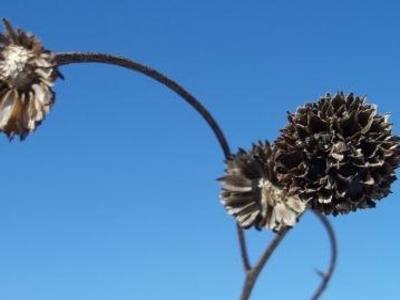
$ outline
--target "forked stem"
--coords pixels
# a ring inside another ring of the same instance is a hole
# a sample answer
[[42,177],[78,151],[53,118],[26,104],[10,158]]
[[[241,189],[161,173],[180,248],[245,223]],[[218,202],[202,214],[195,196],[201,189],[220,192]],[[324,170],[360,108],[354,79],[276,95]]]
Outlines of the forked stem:
[[[239,300],[246,300],[250,299],[250,296],[257,280],[266,263],[289,231],[291,227],[285,227],[277,234],[267,247],[266,249],[255,265],[255,266],[246,270],[246,275],[244,284],[242,289],[242,293]],[[323,293],[326,289],[329,282],[335,269],[337,261],[337,243],[335,234],[333,229],[328,219],[323,215],[317,212],[313,211],[320,221],[326,230],[329,237],[331,252],[330,264],[326,272],[320,272],[322,280],[312,297],[311,300],[318,300]]]
[[[217,139],[223,152],[225,159],[229,158],[231,154],[228,143],[219,125],[205,107],[193,96],[176,82],[154,69],[129,59],[108,54],[93,52],[68,52],[66,53],[57,53],[55,58],[57,66],[59,66],[76,63],[101,63],[120,66],[143,74],[153,79],[167,87],[179,95],[192,107],[198,112],[211,128]],[[289,231],[289,227],[283,228],[275,237],[268,246],[254,267],[251,266],[246,244],[244,230],[237,225],[237,232],[242,260],[246,276],[240,300],[248,300],[250,296],[259,275],[272,254]],[[333,229],[326,217],[316,213],[326,229],[330,239],[332,255],[330,265],[326,273],[322,274],[323,280],[311,300],[317,300],[326,288],[336,265],[337,253],[337,244]]]
[[289,231],[291,227],[283,227],[280,232],[276,234],[274,238],[268,246],[254,267],[246,271],[246,275],[245,280],[239,300],[247,300],[249,299],[258,278],[265,265],[276,249],[281,242]]

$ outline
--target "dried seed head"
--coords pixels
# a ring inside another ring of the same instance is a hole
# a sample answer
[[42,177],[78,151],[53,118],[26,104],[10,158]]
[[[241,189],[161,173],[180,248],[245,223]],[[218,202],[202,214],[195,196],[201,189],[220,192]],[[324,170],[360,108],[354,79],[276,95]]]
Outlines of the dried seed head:
[[51,88],[55,80],[61,76],[55,65],[53,53],[43,48],[40,42],[36,37],[21,30],[15,31],[7,20],[3,19],[6,32],[0,34],[0,131],[4,132],[10,139],[18,134],[22,140],[39,125],[49,111],[55,99],[55,94]]
[[289,124],[281,130],[281,135],[276,141],[275,170],[278,181],[290,195],[297,195],[313,209],[325,214],[332,214],[347,213],[356,209],[374,207],[376,201],[388,195],[391,184],[396,178],[395,169],[399,166],[400,158],[400,138],[391,134],[392,126],[388,121],[388,115],[378,115],[376,105],[366,103],[365,98],[357,97],[352,94],[346,95],[340,92],[333,96],[328,94],[314,103],[308,103],[302,107],[298,108],[294,114],[288,113]]
[[299,216],[305,209],[305,204],[295,195],[290,196],[276,184],[276,178],[273,173],[274,166],[273,155],[273,148],[267,143],[260,143],[252,146],[254,147],[249,153],[241,148],[237,154],[231,156],[226,163],[227,168],[226,172],[227,174],[219,179],[222,186],[221,201],[227,210],[229,214],[235,216],[238,223],[241,227],[246,229],[253,226],[258,229],[267,228],[278,232],[283,226],[293,226],[296,222]]

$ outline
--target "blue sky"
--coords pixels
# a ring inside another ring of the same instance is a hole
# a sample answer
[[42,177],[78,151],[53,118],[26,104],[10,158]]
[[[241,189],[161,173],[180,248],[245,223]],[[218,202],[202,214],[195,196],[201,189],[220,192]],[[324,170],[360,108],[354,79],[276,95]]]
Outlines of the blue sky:
[[[164,87],[140,75],[116,67],[92,64],[61,67],[65,80],[56,83],[57,102],[43,124],[23,142],[0,139],[2,159],[2,189],[0,205],[0,300],[18,300],[237,299],[241,289],[243,274],[237,244],[233,219],[226,214],[218,199],[219,187],[215,179],[224,173],[223,155],[212,133],[203,120],[179,98]],[[293,111],[305,102],[315,100],[327,92],[341,90],[367,96],[369,101],[377,104],[380,113],[390,112],[395,134],[400,135],[400,111],[398,90],[400,74],[400,4],[393,1],[199,1],[101,1],[93,2],[49,0],[26,1],[15,0],[2,2],[1,13],[16,26],[35,33],[46,47],[54,51],[101,51],[125,56],[156,68],[181,84],[201,100],[219,122],[233,151],[239,147],[248,148],[257,140],[275,139],[280,128],[286,124],[286,111]],[[323,299],[399,299],[400,245],[398,241],[400,185],[396,180],[392,187],[393,193],[373,209],[331,219],[338,235],[339,255],[337,270]],[[328,240],[318,221],[311,215],[305,215],[276,252],[259,280],[252,299],[308,299],[318,282],[315,270],[324,268],[328,262]],[[249,241],[252,257],[256,258],[271,238],[272,233],[249,231]]]

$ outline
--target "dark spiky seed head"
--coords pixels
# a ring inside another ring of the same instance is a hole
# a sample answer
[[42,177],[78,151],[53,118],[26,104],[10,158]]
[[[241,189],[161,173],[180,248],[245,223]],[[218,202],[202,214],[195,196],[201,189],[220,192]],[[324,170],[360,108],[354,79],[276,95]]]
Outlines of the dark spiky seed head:
[[396,179],[395,170],[399,165],[400,159],[400,137],[392,135],[392,124],[388,123],[388,115],[378,115],[376,105],[366,103],[365,97],[358,97],[353,94],[345,95],[341,91],[335,95],[327,94],[316,102],[307,104],[297,109],[296,113],[288,113],[289,124],[281,130],[281,136],[276,140],[275,169],[277,179],[287,192],[292,195],[297,195],[313,209],[325,214],[342,214],[362,208],[375,207],[376,202],[389,194],[392,182]]

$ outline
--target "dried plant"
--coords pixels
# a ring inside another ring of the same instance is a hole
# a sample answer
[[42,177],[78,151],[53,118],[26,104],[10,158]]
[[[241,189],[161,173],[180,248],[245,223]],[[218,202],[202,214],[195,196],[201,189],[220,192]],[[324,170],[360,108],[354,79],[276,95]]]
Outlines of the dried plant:
[[242,228],[247,229],[253,226],[258,229],[265,228],[275,231],[279,231],[286,226],[293,226],[296,222],[300,214],[305,210],[306,206],[297,195],[293,195],[289,196],[287,192],[280,187],[274,172],[274,148],[267,142],[253,145],[252,151],[248,152],[242,149],[235,155],[231,155],[226,162],[227,168],[227,174],[219,179],[222,185],[221,201],[226,208],[229,214],[234,215],[238,223]]
[[358,209],[375,207],[375,202],[389,195],[391,183],[396,179],[395,170],[399,165],[400,159],[400,137],[392,135],[392,126],[388,121],[388,115],[378,115],[376,105],[366,103],[366,99],[352,94],[346,95],[340,92],[333,96],[329,93],[314,103],[308,103],[299,109],[293,114],[288,114],[289,123],[281,132],[281,136],[275,141],[276,149],[276,175],[280,183],[289,194],[298,195],[310,208],[325,214],[345,214]]
[[55,60],[55,55],[51,52],[43,48],[38,38],[21,30],[15,31],[11,25],[7,20],[3,20],[6,29],[6,33],[0,35],[0,131],[3,131],[9,138],[13,138],[17,134],[22,140],[37,127],[43,120],[53,104],[55,99],[55,93],[51,90],[55,80],[61,76],[56,67]]
[[[332,97],[329,93],[316,102],[307,104],[288,116],[289,122],[274,143],[260,142],[253,145],[250,151],[240,149],[236,154],[232,154],[222,130],[207,109],[193,96],[177,83],[156,70],[131,60],[109,54],[86,52],[54,53],[43,48],[38,38],[19,29],[15,31],[7,20],[3,19],[6,32],[0,35],[0,130],[10,138],[17,136],[24,140],[42,121],[55,101],[55,94],[52,88],[55,81],[62,77],[57,68],[76,63],[102,63],[120,66],[143,74],[164,85],[176,93],[203,117],[214,133],[221,147],[226,162],[226,172],[219,180],[222,187],[220,199],[229,214],[235,217],[240,250],[244,268],[245,278],[240,300],[245,300],[249,298],[260,273],[280,243],[306,210],[311,210],[319,217],[329,236],[331,247],[331,260],[327,271],[322,274],[322,282],[311,299],[318,299],[325,289],[335,269],[337,253],[337,246],[334,232],[325,214],[337,214],[375,206],[375,202],[388,194],[392,183],[396,178],[394,173],[400,162],[400,138],[391,134],[391,126],[386,115],[378,115],[374,105],[366,103],[364,98],[339,93]],[[253,227],[259,230],[266,229],[276,232],[271,242],[254,265],[250,262],[244,231]]]

